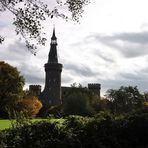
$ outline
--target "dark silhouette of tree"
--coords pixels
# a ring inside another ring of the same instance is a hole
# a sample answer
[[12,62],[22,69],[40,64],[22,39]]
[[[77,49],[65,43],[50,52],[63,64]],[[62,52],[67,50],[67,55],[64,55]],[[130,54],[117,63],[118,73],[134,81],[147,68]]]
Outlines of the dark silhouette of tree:
[[92,114],[93,110],[90,105],[89,98],[85,93],[79,92],[75,92],[71,93],[66,99],[65,97],[64,104],[64,110],[65,114],[72,115],[88,115]]
[[23,98],[23,88],[25,81],[23,77],[23,76],[20,75],[20,72],[18,72],[17,68],[14,67],[4,62],[0,61],[0,116],[7,116],[7,109],[11,110],[12,109],[13,109],[15,105],[16,105],[18,100]]
[[64,112],[65,114],[74,115],[89,115],[93,113],[94,111],[91,105],[92,105],[91,103],[92,99],[92,95],[90,91],[86,88],[84,86],[83,88],[81,84],[72,83],[71,87],[67,93],[64,97],[63,100],[63,104]]
[[143,105],[144,99],[142,93],[141,95],[137,87],[138,86],[132,87],[133,86],[124,87],[126,86],[122,86],[118,89],[111,89],[107,91],[106,95],[107,99],[111,101],[111,108],[114,113],[125,113],[141,108]]
[[144,96],[145,101],[148,102],[148,92],[144,92],[143,96]]
[[91,103],[93,108],[94,108],[96,112],[103,111],[110,111],[110,106],[111,102],[107,99],[105,98],[101,98],[99,99],[95,97],[92,98],[92,103]]
[[[0,13],[3,13],[7,10],[11,12],[14,16],[14,20],[13,25],[15,25],[15,30],[17,35],[21,35],[25,40],[26,45],[31,52],[35,54],[36,54],[36,50],[37,46],[31,41],[34,39],[38,42],[36,44],[45,45],[46,38],[44,36],[45,33],[43,32],[42,31],[43,26],[41,25],[42,21],[45,21],[47,17],[53,18],[54,17],[60,17],[66,20],[70,19],[67,15],[61,12],[60,13],[59,7],[67,7],[69,12],[71,12],[71,19],[74,21],[79,22],[79,19],[82,15],[83,11],[83,7],[89,3],[89,0],[67,0],[63,3],[62,0],[55,0],[57,4],[58,5],[51,10],[50,10],[47,5],[42,2],[44,1],[38,0],[0,0]],[[0,36],[0,43],[4,42],[4,37]]]

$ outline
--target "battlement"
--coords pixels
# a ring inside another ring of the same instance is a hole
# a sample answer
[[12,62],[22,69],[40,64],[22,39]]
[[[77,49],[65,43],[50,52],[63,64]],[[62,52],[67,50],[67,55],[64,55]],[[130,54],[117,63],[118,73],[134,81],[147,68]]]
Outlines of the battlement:
[[101,87],[101,84],[97,83],[89,83],[88,85],[88,89],[99,89],[100,91]]
[[39,96],[41,92],[41,86],[39,85],[29,85],[29,90],[30,94],[35,96]]
[[99,98],[100,98],[100,94],[101,84],[97,83],[90,83],[88,84],[88,88],[92,93],[93,95],[98,97]]
[[35,90],[33,89],[37,90],[35,89],[41,89],[41,85],[29,85],[29,90],[31,89]]

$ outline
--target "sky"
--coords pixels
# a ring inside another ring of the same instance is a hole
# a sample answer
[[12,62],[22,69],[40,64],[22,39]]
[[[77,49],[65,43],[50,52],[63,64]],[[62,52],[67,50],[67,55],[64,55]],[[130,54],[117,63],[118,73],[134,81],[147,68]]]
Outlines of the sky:
[[[108,89],[116,89],[122,86],[137,86],[140,91],[144,92],[148,91],[148,8],[148,0],[91,0],[90,4],[84,8],[83,18],[80,18],[80,24],[70,21],[67,22],[59,18],[57,19],[50,19],[44,22],[44,29],[46,33],[47,40],[46,45],[38,48],[37,56],[35,56],[28,51],[23,41],[19,39],[19,36],[16,36],[15,29],[12,23],[12,16],[8,13],[4,13],[0,15],[0,34],[5,36],[5,42],[0,47],[0,60],[8,63],[18,68],[18,69],[24,77],[26,82],[25,89],[30,85],[42,85],[42,90],[44,87],[45,76],[44,65],[48,59],[48,55],[50,48],[50,44],[53,27],[54,24],[58,43],[57,51],[58,50],[59,63],[63,63],[62,80],[62,86],[70,86],[73,82],[79,83],[86,87],[88,83],[101,83],[101,92],[102,97]],[[54,7],[54,0],[50,0],[48,3],[51,8]]]

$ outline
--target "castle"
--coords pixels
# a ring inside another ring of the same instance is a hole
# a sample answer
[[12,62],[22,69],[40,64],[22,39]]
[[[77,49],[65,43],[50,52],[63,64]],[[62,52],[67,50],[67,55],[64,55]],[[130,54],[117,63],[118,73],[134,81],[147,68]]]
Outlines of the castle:
[[[48,109],[50,106],[54,105],[58,105],[62,104],[62,101],[63,97],[70,88],[71,90],[71,87],[61,87],[61,80],[62,64],[58,63],[57,48],[57,39],[55,33],[55,29],[54,27],[53,32],[51,39],[50,49],[48,57],[48,61],[45,65],[45,86],[43,92],[41,92],[41,86],[39,85],[30,85],[29,87],[29,91],[31,95],[33,95],[38,96],[41,101],[43,105],[44,110]],[[88,84],[88,90],[90,90],[95,97],[96,95],[99,99],[100,97],[100,93],[101,85],[97,83],[95,84]]]

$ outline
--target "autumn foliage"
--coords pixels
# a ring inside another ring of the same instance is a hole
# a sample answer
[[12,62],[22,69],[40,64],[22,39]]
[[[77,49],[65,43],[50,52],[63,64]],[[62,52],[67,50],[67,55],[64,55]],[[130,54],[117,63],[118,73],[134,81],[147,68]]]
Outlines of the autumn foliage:
[[31,117],[35,117],[37,113],[38,113],[42,106],[42,104],[37,97],[33,96],[27,96],[27,97],[18,102],[17,109],[19,111],[24,111],[22,112],[27,113],[27,115]]

